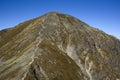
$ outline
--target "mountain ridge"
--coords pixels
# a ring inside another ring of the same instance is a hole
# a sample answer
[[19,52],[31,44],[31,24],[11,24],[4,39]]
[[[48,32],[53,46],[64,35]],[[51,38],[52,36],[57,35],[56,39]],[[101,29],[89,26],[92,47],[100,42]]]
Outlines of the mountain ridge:
[[120,64],[119,66],[120,61],[119,56],[120,58],[120,42],[118,39],[111,36],[97,29],[91,27],[85,23],[73,17],[68,15],[55,12],[51,12],[39,17],[27,21],[16,26],[16,27],[1,31],[0,32],[0,80],[54,80],[108,80],[106,79],[115,80],[119,80],[120,78]]

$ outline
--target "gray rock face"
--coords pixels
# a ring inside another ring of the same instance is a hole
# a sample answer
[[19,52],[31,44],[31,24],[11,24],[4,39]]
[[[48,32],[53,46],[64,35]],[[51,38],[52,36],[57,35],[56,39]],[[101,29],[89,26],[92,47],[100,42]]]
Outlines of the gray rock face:
[[20,24],[13,28],[7,29],[0,31],[0,80],[120,80],[120,41],[112,36],[109,35],[97,29],[93,28],[81,21],[69,15],[62,14],[54,12],[43,15],[43,16],[30,20]]

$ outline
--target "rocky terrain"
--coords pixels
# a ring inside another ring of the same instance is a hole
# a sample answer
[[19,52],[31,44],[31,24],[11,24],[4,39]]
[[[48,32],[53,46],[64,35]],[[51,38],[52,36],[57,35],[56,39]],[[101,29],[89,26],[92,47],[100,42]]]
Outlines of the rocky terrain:
[[85,23],[69,15],[59,13],[55,12],[50,12],[40,17],[27,21],[16,26],[12,28],[7,29],[0,31],[0,80],[120,80],[120,40],[97,29],[91,27]]

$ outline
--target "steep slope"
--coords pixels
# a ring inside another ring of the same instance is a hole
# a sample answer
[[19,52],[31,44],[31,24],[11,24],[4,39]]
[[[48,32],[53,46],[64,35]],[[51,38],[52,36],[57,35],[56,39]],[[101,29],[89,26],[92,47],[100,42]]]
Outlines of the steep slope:
[[0,31],[0,80],[120,80],[120,41],[117,39],[97,29],[93,28],[79,20],[69,15],[62,14],[54,12],[51,12],[40,17],[27,21],[16,26],[16,27]]

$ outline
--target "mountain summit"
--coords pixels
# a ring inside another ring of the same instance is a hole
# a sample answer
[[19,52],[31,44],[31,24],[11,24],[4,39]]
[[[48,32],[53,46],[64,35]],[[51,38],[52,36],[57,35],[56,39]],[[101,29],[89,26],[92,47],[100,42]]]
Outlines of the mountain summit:
[[85,23],[69,15],[53,12],[52,12],[42,16],[25,22],[20,24],[15,27],[7,29],[0,31],[0,80],[120,80],[120,41],[112,36],[107,34],[102,31],[99,30],[91,27]]

